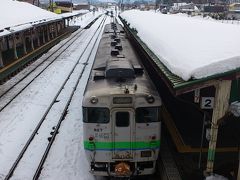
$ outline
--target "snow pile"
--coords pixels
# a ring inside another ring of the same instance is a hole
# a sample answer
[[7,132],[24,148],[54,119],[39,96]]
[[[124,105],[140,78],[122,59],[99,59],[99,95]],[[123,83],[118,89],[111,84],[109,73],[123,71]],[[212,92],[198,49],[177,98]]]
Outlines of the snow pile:
[[57,19],[61,19],[61,16],[58,15],[48,11],[42,9],[28,3],[10,0],[1,0],[0,13],[0,18],[1,16],[0,23],[0,31],[6,28],[11,27],[24,25],[39,22],[52,20]]
[[228,180],[228,179],[222,176],[216,174],[206,177],[206,180]]
[[199,79],[216,74],[226,72],[240,67],[240,29],[238,25],[226,24],[198,19],[179,16],[161,14],[147,11],[130,10],[122,13],[121,17],[125,19],[130,25],[130,27],[137,29],[138,35],[146,44],[159,58],[170,71],[185,80],[189,80],[191,78]]
[[240,102],[238,101],[234,101],[236,102],[231,103],[230,107],[230,111],[232,112],[234,116],[239,117],[240,117]]

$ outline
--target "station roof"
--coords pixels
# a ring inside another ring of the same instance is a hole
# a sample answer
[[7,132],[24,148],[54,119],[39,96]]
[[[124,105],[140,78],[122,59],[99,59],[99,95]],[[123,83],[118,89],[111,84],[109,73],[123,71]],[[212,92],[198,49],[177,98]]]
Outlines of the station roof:
[[72,13],[63,14],[59,15],[40,8],[33,5],[29,3],[16,1],[14,0],[1,0],[0,13],[1,20],[0,21],[0,37],[4,36],[26,29],[42,24],[48,23],[52,21],[61,20],[62,18],[67,19],[65,18],[70,18],[77,15],[85,13],[85,11],[79,11]]
[[[18,31],[21,30],[26,29],[33,26],[34,24],[41,23],[54,20],[61,19],[61,16],[58,15],[48,11],[42,9],[28,3],[11,0],[1,0],[0,13],[1,20],[0,23],[0,36],[4,36],[5,35],[10,34],[16,30]],[[8,33],[6,32],[9,31]]]
[[126,20],[129,25],[129,27],[136,30],[136,36],[152,58],[159,69],[168,86],[176,92],[185,91],[209,84],[213,84],[216,79],[223,79],[230,76],[233,78],[239,77],[240,67],[240,30],[239,25],[227,24],[200,19],[192,18],[184,16],[168,15],[153,12],[139,11],[133,10],[131,11],[126,11],[121,14],[121,17]]

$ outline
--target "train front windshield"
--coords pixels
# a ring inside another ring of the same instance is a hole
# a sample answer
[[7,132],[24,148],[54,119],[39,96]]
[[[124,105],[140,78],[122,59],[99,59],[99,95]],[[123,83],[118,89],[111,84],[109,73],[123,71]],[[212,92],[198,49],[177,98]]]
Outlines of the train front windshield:
[[159,120],[158,114],[159,112],[159,107],[140,107],[142,108],[137,108],[136,111],[136,122],[139,123],[145,123],[158,122]]
[[110,118],[110,112],[108,108],[97,108],[93,107],[95,108],[90,107],[88,108],[84,107],[83,110],[83,121],[86,123],[108,123]]
[[[83,121],[86,123],[109,123],[110,119],[110,112],[108,108],[104,108],[88,107],[89,108],[84,107],[83,110]],[[135,120],[136,118],[136,123],[144,123],[159,122],[159,115],[158,117],[159,111],[159,107],[140,107],[136,109],[136,115]],[[120,118],[123,119],[125,118]]]

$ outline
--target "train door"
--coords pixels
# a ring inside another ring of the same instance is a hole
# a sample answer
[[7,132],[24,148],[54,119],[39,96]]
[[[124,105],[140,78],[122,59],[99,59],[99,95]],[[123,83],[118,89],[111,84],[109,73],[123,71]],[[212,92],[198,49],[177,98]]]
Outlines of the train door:
[[114,109],[112,112],[113,132],[113,159],[131,159],[133,158],[133,154],[132,150],[133,146],[133,143],[132,143],[134,139],[133,137],[134,127],[134,111],[130,109]]

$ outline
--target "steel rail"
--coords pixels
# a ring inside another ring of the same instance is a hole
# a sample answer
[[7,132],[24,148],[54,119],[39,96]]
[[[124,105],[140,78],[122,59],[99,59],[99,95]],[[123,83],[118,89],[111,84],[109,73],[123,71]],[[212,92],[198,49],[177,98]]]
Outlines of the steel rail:
[[[22,149],[17,158],[13,164],[11,168],[8,173],[4,179],[5,180],[9,180],[13,174],[18,165],[26,151],[29,146],[37,133],[39,130],[42,124],[46,118],[51,109],[53,105],[56,101],[59,95],[64,88],[65,85],[69,79],[69,78],[74,71],[76,67],[79,63],[80,60],[87,49],[92,40],[94,36],[93,34],[93,36],[89,41],[83,51],[78,60],[75,64],[73,68],[67,77],[57,93],[54,98],[52,102],[49,106],[41,119],[36,127],[28,140]],[[98,28],[94,33],[94,34],[96,33],[100,26],[100,24]],[[66,113],[62,113],[61,117],[64,117],[64,114]],[[54,131],[54,133],[56,132],[58,131]],[[85,64],[87,65],[86,62]],[[86,67],[85,65],[84,67]],[[68,107],[67,105],[66,107]]]
[[59,130],[62,122],[65,118],[65,116],[67,112],[69,106],[73,97],[75,90],[76,90],[82,76],[85,70],[89,60],[93,52],[93,50],[96,45],[96,43],[100,36],[103,28],[104,23],[106,19],[107,18],[103,19],[103,20],[98,28],[98,29],[101,28],[99,31],[99,32],[96,39],[95,40],[93,47],[91,50],[91,51],[88,56],[86,63],[85,62],[83,70],[79,76],[77,81],[74,87],[70,97],[59,121],[55,129],[51,139],[47,147],[41,160],[33,178],[33,180],[37,180],[41,173],[42,168],[45,162],[52,145]]
[[[82,32],[83,32],[84,29],[83,29],[79,32],[75,33],[73,37],[72,37],[68,40],[67,41],[67,42],[60,47],[56,50],[54,51],[39,64],[25,75],[21,78],[13,85],[10,87],[4,92],[0,95],[0,99],[1,98],[6,94],[18,84],[31,74],[33,72],[45,62],[49,59],[54,55],[57,53],[59,53],[60,50],[63,49],[58,56],[55,57],[52,61],[47,67],[60,55],[71,45],[72,42],[70,42],[72,39]],[[66,43],[69,43],[69,45],[67,44]]]

